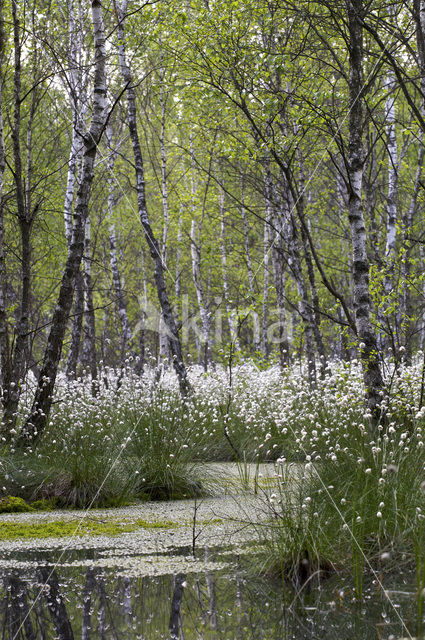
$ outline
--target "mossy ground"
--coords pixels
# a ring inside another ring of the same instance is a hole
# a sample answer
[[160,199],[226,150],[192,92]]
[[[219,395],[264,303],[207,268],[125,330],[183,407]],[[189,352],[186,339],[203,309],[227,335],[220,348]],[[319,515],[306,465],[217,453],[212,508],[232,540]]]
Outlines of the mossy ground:
[[0,513],[18,513],[29,512],[34,511],[36,507],[30,506],[22,497],[9,496],[0,497]]
[[0,522],[0,540],[11,540],[15,539],[61,537],[77,536],[79,537],[87,535],[97,536],[99,535],[110,536],[119,535],[123,533],[132,532],[138,529],[163,529],[176,528],[180,524],[169,521],[154,521],[150,522],[142,519],[130,520],[114,518],[102,521],[90,517],[82,521],[74,520],[60,520],[48,522],[23,523],[11,522]]

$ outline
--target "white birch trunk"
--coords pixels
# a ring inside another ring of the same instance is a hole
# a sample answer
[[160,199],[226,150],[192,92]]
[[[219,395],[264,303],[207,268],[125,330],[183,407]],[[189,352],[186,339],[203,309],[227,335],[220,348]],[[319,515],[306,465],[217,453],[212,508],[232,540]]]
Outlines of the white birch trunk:
[[190,139],[191,171],[191,182],[192,216],[190,236],[191,250],[192,275],[196,293],[199,312],[201,320],[201,336],[195,336],[197,345],[199,362],[202,362],[205,370],[207,370],[210,359],[210,334],[211,326],[210,315],[208,311],[202,278],[201,263],[201,250],[202,222],[197,221],[196,199],[197,193],[197,185],[195,167],[195,159],[193,143],[193,137],[191,134]]
[[388,158],[388,183],[387,206],[387,226],[385,256],[386,260],[386,267],[385,290],[388,295],[391,291],[393,286],[396,245],[397,215],[397,193],[398,171],[398,158],[395,119],[395,90],[396,86],[395,79],[391,74],[387,78],[387,83],[388,97],[386,103],[386,110],[387,114],[386,119]]
[[[320,370],[322,377],[324,377],[327,363],[326,358],[326,354],[321,331],[321,320],[319,298],[316,285],[316,281],[314,268],[306,231],[304,225],[306,222],[304,192],[305,194],[305,181],[304,160],[300,149],[297,149],[297,155],[299,170],[299,178],[297,203],[292,206],[296,206],[301,223],[301,240],[303,248],[310,288],[313,309],[312,310],[313,332],[317,350],[320,358]],[[299,131],[296,123],[295,124],[295,132]],[[306,224],[309,225],[309,219]]]
[[366,244],[366,233],[362,201],[362,182],[364,163],[363,132],[363,109],[362,102],[363,80],[363,38],[361,20],[363,9],[362,0],[348,0],[348,15],[350,42],[349,111],[349,151],[348,166],[349,192],[348,213],[351,232],[353,260],[353,293],[355,316],[366,393],[369,409],[372,415],[371,432],[374,433],[380,416],[380,393],[383,389],[383,381],[379,361],[376,336],[371,321],[371,302],[369,290],[369,263]]
[[201,319],[201,328],[202,334],[200,346],[203,351],[200,355],[200,359],[203,363],[205,370],[207,370],[210,357],[209,351],[210,325],[210,316],[205,304],[205,296],[202,282],[201,271],[201,259],[199,226],[196,220],[192,219],[190,238],[191,242],[192,273],[197,297],[199,311]]
[[5,231],[4,208],[3,194],[4,188],[4,175],[6,164],[3,121],[3,73],[5,46],[4,17],[3,13],[4,9],[4,5],[2,1],[0,4],[0,370],[0,385],[3,388],[9,384],[10,373],[8,328],[7,323],[7,312],[6,289],[7,281],[5,247]]
[[283,196],[286,202],[284,206],[286,210],[284,214],[283,232],[286,239],[287,237],[288,265],[294,278],[299,298],[299,312],[304,324],[304,331],[305,349],[309,379],[311,385],[316,385],[316,371],[313,326],[314,322],[312,310],[302,269],[301,262],[301,248],[296,230],[296,225],[294,217],[291,211],[290,201],[287,200],[288,194]]
[[125,358],[127,352],[130,348],[131,342],[131,331],[127,311],[127,306],[121,280],[117,248],[117,237],[115,225],[112,221],[116,204],[116,179],[114,175],[114,171],[116,156],[116,152],[113,148],[113,134],[111,126],[108,125],[106,131],[106,139],[108,144],[109,152],[108,169],[109,173],[108,184],[108,217],[110,222],[109,229],[109,248],[110,264],[117,311],[121,327],[122,340],[121,341],[121,350],[122,358]]
[[125,356],[130,347],[131,340],[132,336],[128,317],[125,296],[122,288],[117,249],[117,239],[115,227],[115,224],[111,224],[109,228],[110,263],[118,315],[120,321],[122,334],[122,355]]
[[93,113],[89,131],[84,143],[82,179],[78,189],[71,243],[61,283],[57,304],[52,320],[39,381],[30,414],[21,433],[20,442],[24,445],[29,444],[40,436],[46,425],[53,398],[53,393],[68,319],[71,306],[76,277],[80,267],[84,249],[84,237],[91,189],[94,173],[94,166],[97,149],[104,128],[106,117],[106,53],[101,0],[91,0],[95,53]]
[[83,367],[88,368],[90,372],[93,384],[97,377],[96,344],[95,321],[95,316],[93,298],[92,269],[91,268],[92,261],[91,250],[91,227],[89,215],[86,220],[85,229],[85,246],[83,259],[84,265],[84,333],[82,359]]
[[255,294],[254,277],[253,273],[251,256],[249,244],[249,225],[245,205],[245,182],[242,170],[239,164],[239,170],[241,190],[241,214],[243,222],[244,232],[244,239],[245,253],[247,264],[248,280],[250,293],[253,301],[255,298]]
[[183,204],[182,206],[178,221],[177,239],[176,250],[176,265],[175,288],[175,292],[177,303],[181,305],[181,297],[182,293],[181,288],[181,255],[182,233],[182,229],[183,219],[182,215],[183,211]]
[[[68,165],[64,204],[64,212],[65,234],[68,254],[71,246],[73,222],[73,210],[77,181],[78,168],[81,170],[81,162],[84,149],[83,136],[85,132],[85,119],[88,107],[88,102],[81,72],[83,27],[81,16],[81,3],[79,3],[79,28],[75,29],[76,25],[74,0],[69,0],[69,29],[68,33],[69,43],[69,86],[64,80],[63,84],[64,89],[68,92],[72,114],[72,124],[71,144]],[[84,305],[84,287],[82,276],[78,275],[74,293],[74,307],[72,323],[71,339],[66,370],[66,376],[70,379],[75,378],[80,352]]]
[[254,348],[256,352],[260,352],[261,348],[261,334],[257,309],[255,289],[255,280],[252,265],[252,261],[250,248],[249,235],[250,224],[249,223],[245,205],[245,181],[243,171],[241,166],[239,163],[239,171],[241,195],[241,213],[244,231],[244,243],[248,277],[249,288],[252,308],[253,308],[254,318],[253,336]]
[[126,60],[126,56],[124,32],[124,22],[127,9],[127,0],[123,0],[120,7],[118,18],[119,64],[126,90],[128,111],[128,121],[134,156],[138,207],[140,219],[154,265],[154,276],[157,293],[163,316],[167,326],[170,347],[173,359],[173,364],[179,383],[182,394],[186,395],[190,389],[187,377],[187,371],[183,359],[181,344],[176,323],[167,292],[163,263],[159,245],[151,226],[148,214],[145,190],[145,181],[143,160],[137,128],[136,102],[132,75]]
[[266,215],[266,219],[264,223],[263,246],[263,288],[262,323],[262,350],[266,358],[268,358],[270,349],[269,346],[268,336],[269,310],[269,258],[270,244],[269,231],[270,211]]
[[[169,209],[168,198],[167,175],[166,129],[166,98],[164,90],[164,72],[162,46],[160,41],[160,68],[159,72],[160,80],[160,95],[161,117],[160,145],[161,163],[161,186],[163,213],[162,255],[162,261],[164,268],[166,268],[167,258],[167,246],[169,226]],[[169,348],[165,318],[161,312],[159,338],[159,365],[166,365],[169,357]]]
[[226,226],[225,201],[225,196],[224,189],[221,189],[219,196],[220,215],[221,221],[220,245],[221,257],[222,271],[223,289],[227,316],[231,341],[237,351],[240,351],[240,344],[238,334],[237,320],[236,320],[234,311],[232,307],[232,302],[230,296],[230,290],[228,280],[228,270],[226,244]]

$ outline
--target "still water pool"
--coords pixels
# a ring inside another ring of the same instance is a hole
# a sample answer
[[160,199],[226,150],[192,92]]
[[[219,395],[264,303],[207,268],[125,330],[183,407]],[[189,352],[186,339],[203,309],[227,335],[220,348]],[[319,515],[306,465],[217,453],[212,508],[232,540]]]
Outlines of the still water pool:
[[75,523],[75,536],[4,540],[0,542],[0,634],[4,640],[136,639],[147,640],[158,638],[196,640],[217,638],[231,640],[378,639],[396,640],[415,636],[416,612],[415,578],[408,566],[399,566],[384,577],[371,574],[366,578],[365,595],[360,605],[355,601],[349,576],[310,580],[296,590],[272,576],[260,573],[262,558],[255,531],[248,523],[265,521],[261,496],[231,492],[216,498],[141,505],[106,511],[97,510],[83,516],[97,523],[126,523],[143,521],[146,525],[114,535],[87,535],[79,530],[80,512],[2,515],[0,523],[49,523],[63,520]]

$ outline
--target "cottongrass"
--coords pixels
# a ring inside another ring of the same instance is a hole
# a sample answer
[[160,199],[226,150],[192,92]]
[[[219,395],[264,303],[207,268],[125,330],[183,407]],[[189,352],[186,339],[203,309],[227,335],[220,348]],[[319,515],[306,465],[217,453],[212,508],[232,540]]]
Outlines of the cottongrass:
[[[416,575],[417,624],[411,631],[421,636],[425,591],[425,418],[422,353],[411,366],[386,364],[385,377],[388,393],[382,395],[382,421],[372,438],[370,434],[370,416],[365,408],[362,372],[360,362],[332,362],[314,389],[309,386],[305,363],[298,363],[281,372],[277,366],[261,371],[251,361],[236,365],[231,373],[220,366],[206,373],[199,367],[190,367],[189,374],[193,395],[182,400],[174,373],[166,370],[158,381],[155,370],[147,370],[142,378],[136,376],[129,365],[123,373],[104,368],[100,377],[97,396],[93,396],[91,381],[86,375],[71,384],[62,376],[56,386],[54,408],[46,431],[35,446],[24,451],[5,444],[0,461],[0,495],[22,496],[30,502],[43,499],[60,506],[111,506],[139,499],[163,499],[189,497],[214,489],[212,480],[206,486],[203,465],[206,461],[237,460],[247,490],[251,484],[248,462],[275,461],[276,475],[268,487],[254,482],[257,493],[263,492],[267,522],[257,523],[259,541],[267,551],[262,561],[264,570],[281,576],[284,602],[288,579],[298,592],[332,574],[341,574],[351,580],[354,596],[362,602],[367,575],[382,583],[400,561]],[[34,385],[29,377],[22,396],[17,431],[28,413]]]
[[[30,499],[53,498],[63,505],[109,504],[136,498],[162,498],[191,496],[201,492],[202,462],[214,460],[269,461],[283,459],[311,464],[324,469],[364,458],[373,470],[378,465],[403,465],[399,458],[423,448],[422,430],[425,424],[425,409],[420,406],[422,373],[422,354],[411,367],[389,365],[386,373],[390,396],[384,400],[388,424],[379,433],[376,442],[370,441],[361,370],[359,361],[330,363],[326,374],[313,390],[309,386],[305,363],[297,363],[282,372],[277,366],[261,371],[251,362],[240,363],[231,371],[220,366],[206,373],[196,365],[188,370],[193,393],[189,399],[181,399],[175,374],[168,369],[158,381],[155,370],[147,370],[143,377],[135,376],[131,361],[124,372],[103,368],[100,375],[97,395],[93,396],[90,378],[84,375],[73,383],[60,376],[56,386],[53,410],[47,429],[34,449],[22,452],[14,451],[13,444],[4,450],[0,468],[0,490]],[[25,385],[18,416],[18,430],[29,410],[34,383],[29,377]]]

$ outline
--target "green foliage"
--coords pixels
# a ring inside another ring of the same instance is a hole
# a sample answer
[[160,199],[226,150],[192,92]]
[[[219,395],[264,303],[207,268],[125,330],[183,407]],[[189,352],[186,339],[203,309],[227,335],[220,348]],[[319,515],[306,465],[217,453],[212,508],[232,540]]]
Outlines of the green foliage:
[[15,513],[30,512],[34,510],[34,508],[26,503],[22,498],[13,496],[7,496],[0,498],[0,513]]
[[57,538],[75,536],[79,537],[87,535],[94,536],[112,536],[135,531],[139,529],[164,529],[175,528],[179,526],[178,524],[170,521],[155,521],[149,522],[142,519],[131,520],[114,518],[106,521],[99,521],[91,517],[90,519],[86,518],[81,521],[75,520],[60,520],[48,522],[28,522],[24,523],[6,522],[0,522],[0,540],[9,540],[35,538],[40,538],[40,539],[53,537]]

